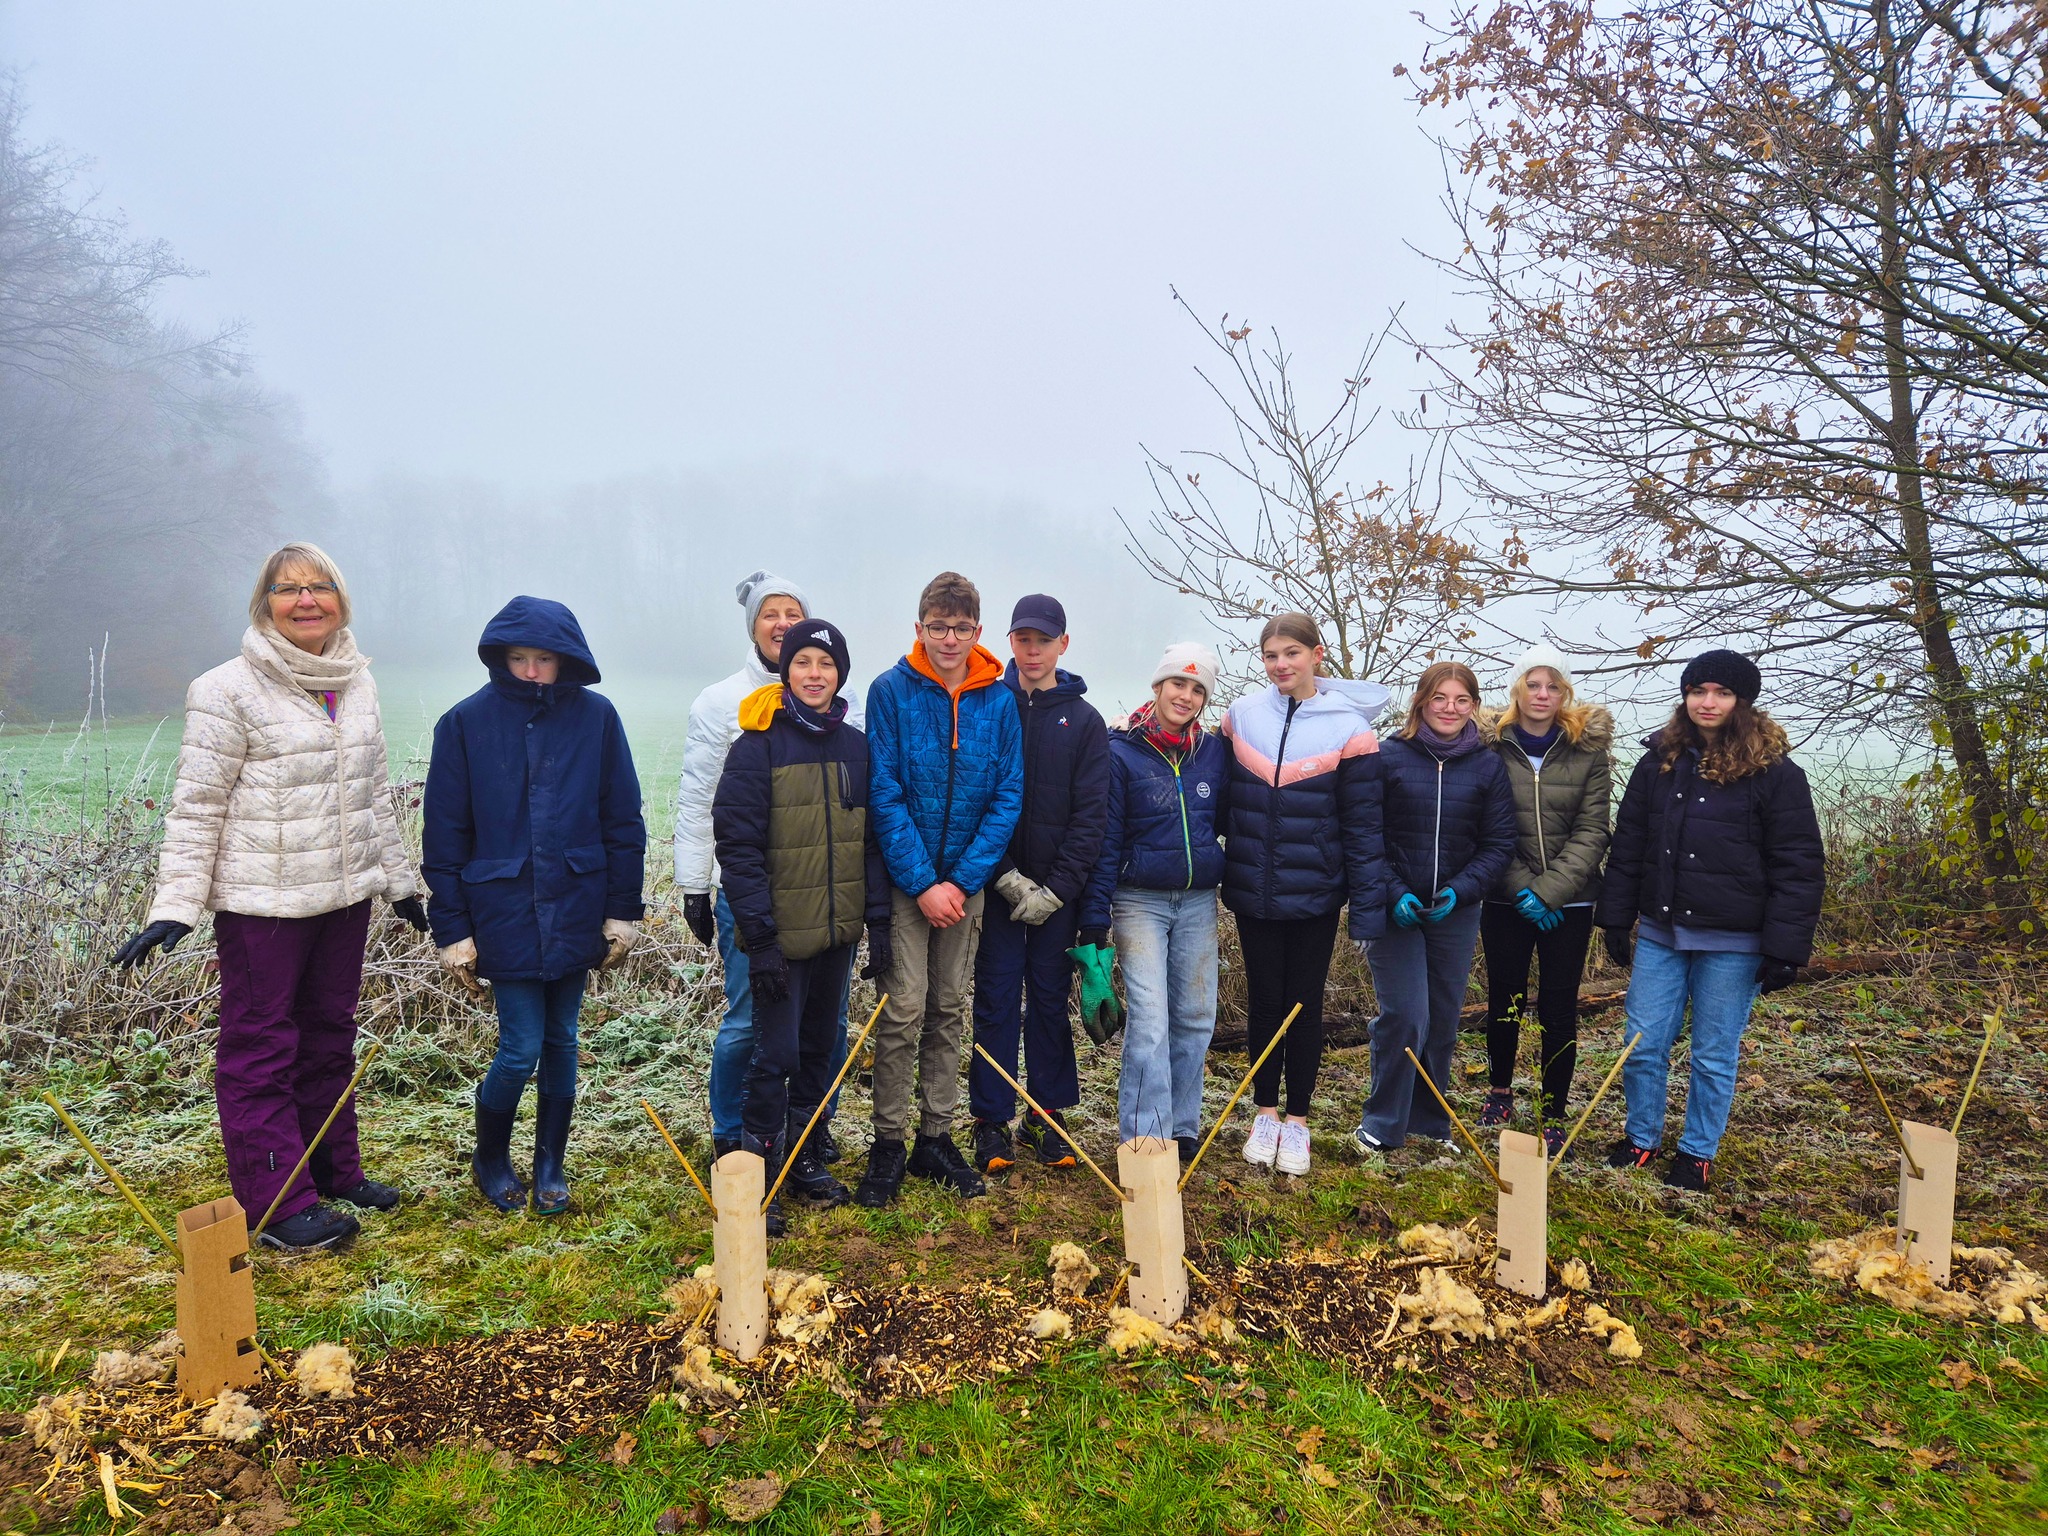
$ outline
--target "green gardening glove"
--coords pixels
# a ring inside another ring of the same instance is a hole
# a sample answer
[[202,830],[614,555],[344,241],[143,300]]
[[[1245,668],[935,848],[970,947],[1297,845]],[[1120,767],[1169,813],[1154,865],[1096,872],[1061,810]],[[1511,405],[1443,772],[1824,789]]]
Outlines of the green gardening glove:
[[1065,951],[1076,964],[1080,995],[1081,1022],[1090,1039],[1098,1046],[1107,1044],[1125,1025],[1125,1011],[1117,996],[1112,975],[1116,952],[1114,945],[1102,941],[1078,945]]

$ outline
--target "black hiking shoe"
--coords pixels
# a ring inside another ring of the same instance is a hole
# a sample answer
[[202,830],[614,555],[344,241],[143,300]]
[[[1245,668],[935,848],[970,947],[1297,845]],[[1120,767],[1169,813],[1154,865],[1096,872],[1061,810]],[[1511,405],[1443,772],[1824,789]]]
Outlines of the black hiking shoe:
[[480,1192],[500,1214],[510,1214],[525,1208],[528,1190],[511,1165],[509,1148],[516,1112],[487,1109],[479,1102],[474,1111],[476,1144],[472,1160],[472,1176]]
[[779,1192],[776,1198],[768,1202],[763,1211],[763,1217],[766,1237],[779,1238],[785,1235],[787,1228],[786,1218],[781,1205]]
[[1480,1127],[1494,1127],[1507,1125],[1513,1117],[1514,1095],[1511,1088],[1489,1088],[1482,1105],[1478,1120]]
[[308,1252],[329,1249],[355,1236],[361,1228],[355,1218],[322,1203],[317,1203],[287,1218],[276,1221],[263,1230],[258,1241],[267,1247],[286,1252]]
[[1548,1159],[1555,1160],[1562,1151],[1568,1136],[1567,1128],[1558,1124],[1544,1126],[1541,1133]]
[[351,1189],[336,1192],[328,1198],[364,1209],[386,1211],[396,1208],[403,1199],[399,1190],[383,1183],[365,1178]]
[[973,1166],[984,1175],[991,1176],[1005,1171],[1015,1165],[1016,1157],[1010,1128],[1007,1123],[976,1121],[974,1129],[974,1145]]
[[728,1138],[714,1136],[712,1142],[712,1161],[714,1162],[731,1152],[741,1150],[743,1143],[741,1138]]
[[1646,1167],[1657,1157],[1658,1151],[1654,1148],[1647,1149],[1637,1146],[1625,1136],[1610,1145],[1606,1153],[1606,1166],[1619,1169],[1638,1169]]
[[1195,1137],[1177,1137],[1177,1142],[1180,1167],[1185,1170],[1191,1165],[1199,1153],[1200,1147],[1200,1139]]
[[826,1209],[831,1209],[847,1203],[851,1196],[845,1186],[831,1174],[807,1142],[791,1164],[783,1184],[784,1190]]
[[964,1199],[986,1195],[986,1186],[981,1176],[964,1158],[950,1136],[929,1136],[919,1132],[907,1165],[908,1171],[953,1190]]
[[906,1152],[903,1142],[895,1140],[876,1140],[870,1148],[867,1168],[853,1195],[854,1203],[866,1208],[881,1209],[892,1203],[897,1195],[906,1171]]
[[829,1120],[821,1123],[812,1134],[809,1145],[816,1147],[818,1161],[828,1166],[838,1163],[844,1154],[832,1133]]
[[1664,1184],[1675,1189],[1704,1194],[1708,1193],[1711,1161],[1678,1151],[1672,1157],[1663,1178]]
[[1079,1159],[1071,1143],[1060,1111],[1053,1110],[1043,1119],[1034,1112],[1028,1115],[1021,1129],[1020,1139],[1033,1149],[1039,1161],[1047,1167],[1068,1168],[1077,1166]]

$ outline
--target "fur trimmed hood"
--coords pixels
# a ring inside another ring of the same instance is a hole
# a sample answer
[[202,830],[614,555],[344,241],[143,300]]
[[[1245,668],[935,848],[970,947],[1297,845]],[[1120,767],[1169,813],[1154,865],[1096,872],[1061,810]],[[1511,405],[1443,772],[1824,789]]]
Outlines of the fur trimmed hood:
[[[1614,744],[1615,726],[1612,714],[1606,707],[1596,704],[1586,705],[1588,713],[1585,726],[1575,746],[1594,752],[1610,752]],[[1504,711],[1501,707],[1485,706],[1474,712],[1474,720],[1483,741],[1489,746],[1499,745],[1499,722]]]

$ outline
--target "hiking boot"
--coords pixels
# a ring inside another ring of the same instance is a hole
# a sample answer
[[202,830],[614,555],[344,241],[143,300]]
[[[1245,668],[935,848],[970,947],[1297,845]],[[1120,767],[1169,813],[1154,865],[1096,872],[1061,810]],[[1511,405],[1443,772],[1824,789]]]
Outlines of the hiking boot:
[[712,1140],[712,1161],[715,1162],[728,1153],[742,1149],[742,1140],[738,1138],[730,1138],[714,1136]]
[[964,1158],[949,1135],[930,1136],[919,1132],[907,1163],[908,1171],[953,1190],[963,1198],[985,1196],[986,1187],[982,1178]]
[[1605,1157],[1607,1166],[1619,1169],[1640,1169],[1648,1166],[1658,1155],[1657,1149],[1639,1147],[1625,1136],[1609,1145]]
[[257,1241],[270,1248],[288,1252],[310,1252],[332,1248],[357,1234],[361,1227],[356,1219],[322,1203],[317,1203],[287,1218],[275,1221],[263,1230]]
[[779,1195],[768,1202],[762,1212],[766,1237],[779,1238],[785,1235],[787,1230],[787,1223]]
[[475,1127],[476,1145],[472,1160],[472,1176],[479,1190],[490,1204],[503,1215],[524,1209],[528,1193],[510,1163],[509,1146],[516,1112],[492,1110],[479,1103],[475,1106]]
[[365,1178],[351,1189],[336,1192],[328,1198],[364,1209],[386,1211],[396,1208],[403,1199],[399,1190],[383,1183]]
[[1541,1133],[1546,1150],[1546,1157],[1553,1160],[1562,1152],[1568,1134],[1564,1126],[1554,1124],[1545,1126]]
[[835,1164],[842,1159],[843,1151],[832,1133],[829,1118],[819,1125],[810,1138],[810,1144],[816,1148],[818,1161],[827,1166]]
[[976,1121],[973,1134],[973,1164],[982,1174],[991,1176],[1006,1171],[1014,1165],[1016,1160],[1010,1127],[1007,1123]]
[[870,1147],[867,1169],[853,1195],[854,1203],[867,1208],[878,1209],[891,1205],[898,1193],[906,1170],[906,1154],[903,1141],[877,1139]]
[[1298,1177],[1308,1174],[1311,1164],[1311,1133],[1306,1125],[1289,1120],[1281,1122],[1278,1145],[1274,1162],[1275,1170],[1281,1174]]
[[576,1097],[539,1095],[536,1104],[532,1205],[534,1213],[540,1215],[562,1214],[569,1209],[570,1195],[564,1171],[565,1151]]
[[[784,1186],[787,1191],[829,1210],[848,1202],[851,1193],[828,1170],[816,1150],[817,1130],[813,1130],[790,1163]],[[791,1129],[785,1140],[784,1146],[794,1146],[796,1137],[810,1118],[810,1110],[799,1111],[792,1109],[790,1120]]]
[[1072,1144],[1061,1111],[1053,1110],[1043,1119],[1035,1113],[1028,1115],[1020,1131],[1020,1139],[1033,1149],[1040,1163],[1048,1167],[1067,1168],[1078,1166],[1079,1158]]
[[1512,1119],[1514,1107],[1514,1095],[1511,1088],[1490,1088],[1485,1097],[1478,1119],[1479,1127],[1495,1127],[1507,1125]]
[[1200,1139],[1196,1137],[1176,1137],[1178,1148],[1180,1166],[1184,1171],[1192,1164],[1199,1153],[1201,1144]]
[[1280,1122],[1277,1116],[1258,1114],[1254,1118],[1251,1131],[1243,1146],[1242,1155],[1246,1162],[1255,1166],[1270,1167],[1274,1164],[1280,1145]]
[[1708,1192],[1711,1161],[1678,1151],[1672,1157],[1663,1178],[1664,1184],[1675,1189],[1704,1194]]

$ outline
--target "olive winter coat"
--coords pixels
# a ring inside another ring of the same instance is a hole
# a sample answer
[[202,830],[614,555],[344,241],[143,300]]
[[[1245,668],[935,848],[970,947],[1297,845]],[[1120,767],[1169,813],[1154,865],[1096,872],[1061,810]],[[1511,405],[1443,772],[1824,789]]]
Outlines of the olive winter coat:
[[1511,901],[1525,888],[1552,910],[1597,900],[1601,889],[1603,863],[1610,837],[1612,718],[1608,710],[1594,705],[1578,742],[1570,742],[1562,731],[1536,768],[1513,735],[1498,732],[1499,711],[1486,711],[1476,718],[1481,737],[1498,753],[1506,769],[1516,813],[1517,845],[1505,872],[1490,894],[1492,899]]

